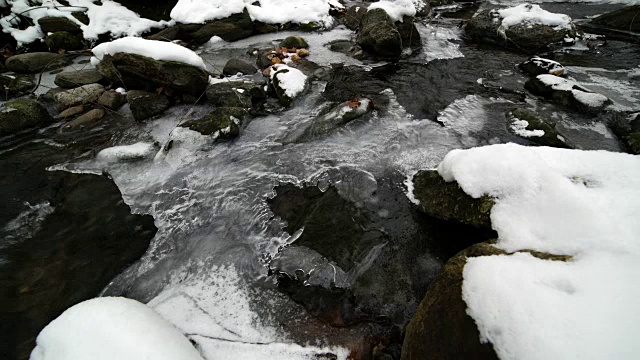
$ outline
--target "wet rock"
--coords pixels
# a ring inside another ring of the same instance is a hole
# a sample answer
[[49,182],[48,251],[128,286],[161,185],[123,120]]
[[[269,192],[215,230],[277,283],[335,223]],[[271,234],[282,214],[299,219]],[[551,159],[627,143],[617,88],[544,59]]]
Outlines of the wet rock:
[[628,6],[599,16],[591,20],[591,24],[611,29],[635,32],[640,33],[640,22],[638,19],[640,12],[640,5],[636,5],[632,6]]
[[126,95],[124,95],[114,90],[108,90],[101,95],[98,100],[98,104],[112,110],[116,110],[123,106],[127,101]]
[[87,104],[96,102],[105,90],[104,86],[99,84],[89,84],[54,94],[54,97],[56,108],[60,111],[73,106]]
[[373,101],[366,98],[362,98],[343,103],[329,109],[316,118],[306,124],[297,128],[283,140],[284,144],[309,140],[323,136],[344,125],[373,111],[374,107]]
[[157,115],[164,113],[165,110],[169,108],[170,104],[169,100],[166,96],[152,92],[147,92],[139,90],[129,90],[126,97],[135,120],[140,121],[145,120]]
[[150,36],[146,37],[146,39],[160,41],[167,41],[171,42],[180,38],[181,31],[180,26],[176,25],[162,30]]
[[191,129],[200,133],[203,135],[210,135],[215,138],[224,140],[234,138],[239,135],[242,120],[247,113],[245,109],[234,107],[219,107],[208,115],[199,119],[187,121],[179,125],[179,126]]
[[361,19],[367,12],[367,7],[358,5],[355,5],[350,7],[347,11],[344,16],[344,23],[346,27],[352,30],[356,30],[359,28]]
[[291,106],[293,102],[295,97],[300,95],[301,93],[296,94],[296,96],[292,97],[289,95],[287,91],[281,84],[280,76],[287,73],[292,70],[284,68],[276,71],[272,78],[272,84],[279,101],[281,105],[287,107]]
[[456,182],[446,182],[439,174],[436,170],[421,170],[413,177],[413,184],[414,188],[413,193],[415,198],[420,201],[420,209],[427,214],[434,217],[445,220],[453,220],[464,224],[487,229],[491,229],[490,212],[495,202],[487,195],[477,199],[470,196],[465,193]]
[[533,76],[544,74],[549,74],[553,75],[560,76],[566,75],[566,68],[556,61],[535,56],[518,65],[521,70]]
[[242,14],[236,14],[224,19],[216,20],[212,21],[200,26],[193,27],[182,26],[182,30],[184,30],[186,34],[185,40],[190,40],[196,44],[204,44],[214,36],[218,36],[226,41],[237,41],[251,36],[254,32],[255,28],[246,8]]
[[178,62],[168,61],[158,61],[145,56],[126,53],[118,53],[113,55],[105,55],[97,67],[98,71],[111,83],[131,89],[135,89],[151,91],[161,87],[167,87],[180,93],[184,93],[199,97],[207,89],[209,74],[201,68]]
[[358,38],[358,44],[365,50],[377,55],[385,57],[400,57],[402,50],[402,37],[389,16],[383,9],[374,9],[366,13],[362,18],[360,24],[360,32]]
[[228,81],[212,84],[206,90],[207,102],[213,105],[221,107],[228,107],[249,108],[266,100],[267,96],[266,92],[263,90],[264,84],[248,81]]
[[38,19],[38,23],[43,33],[48,34],[48,33],[65,32],[76,32],[80,31],[80,25],[65,17],[51,17],[49,16]]
[[502,27],[502,19],[496,9],[487,9],[477,13],[465,27],[465,32],[468,38],[477,42],[494,44],[516,50],[527,52],[533,52],[545,49],[548,45],[563,41],[565,37],[575,38],[577,34],[575,26],[571,23],[568,29],[539,24],[527,24],[523,23],[508,27],[506,29]]
[[58,114],[57,118],[62,119],[66,119],[74,117],[84,112],[84,107],[83,105],[79,105],[77,106],[71,107],[63,111]]
[[282,41],[280,42],[279,47],[284,48],[295,48],[297,49],[308,48],[309,46],[305,39],[299,36],[289,36]]
[[60,130],[62,132],[70,132],[85,129],[91,128],[97,125],[100,121],[100,120],[106,116],[106,111],[102,109],[92,109],[65,124]]
[[46,37],[45,41],[50,51],[57,52],[63,50],[69,51],[80,50],[84,48],[85,46],[82,40],[77,36],[69,32],[60,31],[51,34]]
[[257,70],[255,66],[243,60],[237,59],[230,59],[225,65],[223,69],[223,74],[229,76],[235,75],[239,73],[246,75],[254,74]]
[[71,61],[65,56],[60,54],[45,52],[35,52],[33,53],[26,53],[12,56],[6,60],[5,64],[8,69],[17,73],[26,73],[28,74],[39,73],[46,70],[51,70],[69,65]]
[[35,100],[29,99],[20,99],[5,103],[0,109],[0,136],[10,135],[27,129],[46,126],[51,123],[51,117],[45,108]]
[[590,114],[596,114],[602,111],[607,105],[611,104],[611,100],[604,96],[587,89],[572,81],[557,76],[544,74],[546,75],[539,75],[528,80],[525,84],[525,88],[535,95],[539,95],[552,100],[560,104],[574,109],[581,113]]
[[388,98],[381,93],[389,87],[387,72],[389,70],[387,66],[376,67],[370,71],[366,71],[360,67],[356,66],[341,66],[334,68],[323,93],[324,97],[330,101],[346,102],[356,98],[368,98],[373,100],[377,106],[385,106],[388,102]]
[[26,75],[13,76],[11,75],[0,75],[0,99],[5,101],[23,94],[29,93],[35,88],[35,84],[33,80],[30,76]]
[[165,0],[161,1],[153,0],[120,0],[119,3],[138,14],[142,17],[156,21],[165,20],[170,20],[170,15],[171,11],[175,6],[179,0]]
[[507,120],[507,126],[510,132],[518,136],[523,137],[539,145],[562,148],[570,148],[564,137],[559,134],[555,127],[555,123],[549,119],[541,116],[535,112],[524,108],[517,108],[510,111],[506,114]]
[[339,52],[345,54],[350,54],[351,52],[354,48],[354,44],[349,40],[334,40],[327,44],[328,45],[330,50],[332,51]]
[[303,23],[299,25],[297,30],[299,31],[306,32],[312,32],[322,30],[324,26],[317,22],[306,22],[308,23]]
[[57,86],[68,89],[70,89],[90,84],[99,83],[103,81],[103,77],[101,73],[94,69],[86,69],[83,70],[63,72],[56,74],[54,82]]
[[405,16],[404,17],[402,22],[396,22],[396,28],[401,35],[402,43],[402,47],[410,47],[412,48],[421,47],[422,45],[421,37],[414,23],[413,17]]

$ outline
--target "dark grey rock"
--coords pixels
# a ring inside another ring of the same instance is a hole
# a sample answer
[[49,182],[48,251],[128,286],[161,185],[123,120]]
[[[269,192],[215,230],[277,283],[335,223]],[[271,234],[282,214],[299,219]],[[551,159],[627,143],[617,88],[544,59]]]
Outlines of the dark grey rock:
[[0,136],[4,136],[14,134],[18,132],[32,128],[45,126],[51,123],[51,117],[45,108],[35,100],[29,99],[20,99],[6,103],[0,109]]
[[[562,148],[572,148],[566,142],[566,138],[560,135],[556,129],[555,124],[552,120],[541,116],[532,110],[521,108],[517,108],[510,111],[506,114],[507,120],[507,127],[509,131],[518,136],[523,137],[539,145]],[[544,133],[539,136],[534,136],[536,131],[541,131]],[[523,136],[526,132],[530,136]]]
[[[552,75],[539,75],[528,80],[525,84],[525,88],[535,95],[539,95],[552,100],[560,104],[574,109],[581,113],[590,114],[596,114],[604,110],[607,106],[611,104],[611,100],[603,96],[581,86],[569,80]],[[555,81],[560,85],[549,85],[549,80]],[[593,97],[585,101],[584,97]]]
[[266,100],[267,96],[264,90],[263,91],[264,84],[252,82],[239,81],[225,82],[210,85],[207,89],[207,101],[212,105],[220,107],[243,108],[250,108],[254,105]]
[[127,94],[127,100],[135,120],[140,121],[145,120],[157,115],[164,113],[165,110],[169,108],[170,104],[169,100],[166,96],[152,92],[148,92],[137,90],[130,90]]
[[16,76],[8,75],[0,75],[0,100],[7,100],[32,91],[35,87],[34,80],[28,75],[20,75]]
[[5,64],[8,69],[17,73],[25,73],[29,74],[38,73],[43,71],[56,69],[70,64],[70,59],[64,55],[46,52],[36,52],[34,53],[28,53],[11,56],[11,57],[7,59]]
[[199,119],[190,120],[180,124],[179,126],[191,129],[200,133],[203,135],[211,135],[218,139],[224,140],[237,137],[239,134],[243,119],[247,113],[246,109],[234,107],[220,107],[215,109],[212,113]]
[[89,84],[83,86],[57,93],[54,96],[56,107],[59,111],[61,111],[67,108],[79,105],[83,105],[96,102],[105,90],[104,86],[97,84]]
[[68,122],[59,130],[62,132],[70,132],[85,129],[91,128],[97,126],[101,119],[105,118],[106,111],[102,109],[92,109],[87,112]]
[[63,50],[69,51],[80,50],[86,47],[80,37],[69,32],[60,31],[51,34],[46,37],[45,41],[50,51],[57,52]]
[[365,14],[362,18],[360,24],[360,32],[358,38],[358,43],[364,50],[383,57],[399,57],[402,52],[402,37],[389,16],[383,9],[373,9]]
[[520,64],[519,63],[519,68],[525,72],[531,75],[535,76],[543,74],[550,74],[558,76],[566,75],[566,68],[559,63],[555,61],[535,56]]
[[225,65],[223,69],[223,74],[229,76],[235,75],[239,73],[246,75],[252,74],[256,73],[257,70],[255,66],[243,60],[237,59],[230,59]]
[[127,101],[126,95],[121,94],[114,90],[108,90],[101,94],[98,100],[98,104],[99,104],[107,108],[112,110],[116,110],[123,106]]
[[70,89],[89,84],[100,83],[104,78],[100,72],[95,69],[84,69],[86,70],[71,71],[58,73],[55,78],[54,83],[60,87]]
[[350,7],[347,11],[344,16],[344,23],[346,27],[352,30],[356,30],[359,28],[360,22],[362,18],[367,11],[367,7],[360,5],[355,5]]
[[44,17],[37,20],[39,25],[40,25],[42,32],[46,34],[50,33],[63,32],[79,32],[81,26],[71,20],[64,17]]
[[308,48],[309,46],[305,39],[299,36],[289,36],[282,41],[280,42],[279,47],[290,48],[294,48],[299,49],[304,48]]

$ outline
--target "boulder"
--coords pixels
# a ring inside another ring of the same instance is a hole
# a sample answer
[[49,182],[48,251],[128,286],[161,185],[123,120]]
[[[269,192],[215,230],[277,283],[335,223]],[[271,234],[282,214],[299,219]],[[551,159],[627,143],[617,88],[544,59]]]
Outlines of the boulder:
[[550,119],[541,116],[532,110],[521,108],[516,108],[506,113],[507,121],[507,127],[510,132],[516,135],[527,139],[539,145],[562,148],[571,148],[566,142],[565,138],[558,133],[555,127],[555,123]]
[[28,75],[21,75],[17,76],[7,75],[0,75],[0,100],[6,101],[17,96],[31,92],[35,88],[35,84],[32,78]]
[[207,23],[203,25],[195,24],[181,25],[181,29],[184,33],[184,39],[189,40],[196,44],[203,44],[210,40],[212,36],[218,36],[224,40],[229,42],[243,39],[253,35],[255,28],[246,8],[242,14],[236,14],[224,19],[216,20]]
[[280,42],[279,47],[284,48],[294,48],[298,49],[305,48],[305,49],[309,47],[309,46],[305,39],[299,36],[289,36],[282,41]]
[[170,104],[169,100],[166,96],[153,92],[149,92],[138,90],[130,90],[127,94],[127,100],[135,120],[140,121],[145,120],[157,115],[164,113],[165,110],[169,108]]
[[102,109],[92,109],[87,112],[68,122],[59,130],[62,132],[70,132],[95,127],[100,121],[100,120],[106,116],[106,111]]
[[383,57],[399,57],[402,52],[402,37],[389,16],[383,9],[373,9],[365,14],[362,18],[360,24],[360,32],[358,38],[358,43],[364,50]]
[[214,106],[222,107],[243,108],[250,108],[255,104],[257,104],[267,99],[267,95],[263,88],[264,84],[252,82],[238,81],[232,81],[230,82],[223,82],[212,84],[208,87],[206,92],[207,96],[207,101]]
[[242,120],[247,113],[245,109],[234,107],[219,107],[208,115],[196,120],[190,120],[180,124],[179,126],[191,129],[200,133],[203,135],[210,135],[216,139],[220,139],[224,140],[238,137]]
[[255,66],[243,60],[237,59],[230,59],[225,65],[223,69],[223,74],[228,76],[232,76],[240,73],[244,75],[248,75],[256,73],[257,70]]
[[480,198],[474,198],[465,193],[456,182],[446,182],[439,174],[436,170],[421,170],[413,178],[413,195],[420,202],[419,206],[422,211],[431,216],[440,219],[457,221],[464,224],[480,228],[491,229],[490,213],[495,201],[486,195]]
[[401,36],[402,42],[402,47],[410,47],[412,48],[421,47],[422,45],[421,37],[414,22],[414,17],[404,16],[402,22],[396,22],[395,26]]
[[90,84],[99,83],[104,79],[101,73],[95,69],[87,69],[83,70],[63,72],[56,74],[54,82],[57,86],[68,89],[70,89]]
[[43,33],[48,34],[48,33],[65,32],[78,32],[81,30],[79,25],[73,21],[65,17],[56,17],[49,16],[38,19],[38,22]]
[[51,123],[51,117],[45,108],[35,100],[29,99],[18,99],[5,104],[0,109],[0,136],[5,136],[14,134],[18,132],[32,128],[45,126]]
[[[527,52],[533,52],[543,50],[550,44],[560,42],[565,38],[575,38],[577,34],[575,25],[569,20],[567,27],[546,25],[534,22],[523,22],[506,27],[502,25],[503,20],[497,9],[488,9],[478,12],[468,23],[465,28],[465,32],[468,38],[477,42],[494,44],[516,50]],[[527,8],[522,10],[538,10],[539,5],[522,4]]]
[[640,5],[633,5],[601,15],[591,20],[592,24],[606,28],[640,33],[640,23],[639,19],[640,15]]
[[630,153],[640,155],[640,114],[634,114],[630,115],[622,114],[618,114],[618,116],[613,116],[613,119],[609,121],[607,125],[620,140],[627,146]]
[[100,96],[105,90],[104,86],[97,84],[89,84],[54,94],[54,97],[56,108],[60,111],[73,106],[89,104],[97,101]]
[[292,68],[284,68],[277,70],[274,74],[272,69],[272,76],[271,76],[273,87],[281,105],[288,107],[292,105],[294,98],[300,95],[304,90],[301,91],[292,96],[288,89],[284,85],[282,79],[286,76],[289,76],[284,74],[292,72],[298,72],[300,76],[304,76],[299,70]]
[[114,90],[108,90],[103,93],[98,100],[98,104],[112,110],[116,110],[123,106],[127,101],[126,95],[124,95]]
[[359,28],[360,22],[362,18],[367,12],[367,7],[359,5],[355,5],[350,7],[347,11],[344,16],[344,25],[348,28],[352,30],[356,30]]
[[46,37],[45,41],[50,51],[57,52],[63,50],[71,51],[76,50],[82,50],[85,46],[82,40],[77,36],[69,32],[60,31],[51,34]]
[[535,56],[518,65],[521,70],[533,76],[544,74],[549,74],[553,75],[560,76],[566,75],[566,68],[558,62],[552,60]]
[[33,53],[28,53],[11,56],[6,60],[5,64],[8,69],[17,73],[26,73],[28,74],[39,73],[46,70],[51,70],[69,65],[71,62],[69,58],[64,55],[46,52],[35,52]]
[[595,114],[602,111],[607,106],[611,104],[611,100],[603,95],[593,92],[581,86],[573,81],[549,74],[543,74],[529,79],[525,84],[525,88],[535,95],[539,95],[552,100],[560,104],[574,109],[581,113],[590,114]]
[[96,69],[110,82],[128,89],[154,90],[160,87],[167,87],[180,93],[184,93],[199,97],[207,89],[209,74],[204,70],[197,67],[179,62],[167,61],[158,61],[145,56],[127,53],[118,53],[111,55],[105,55]]
[[170,15],[171,11],[175,6],[179,0],[164,0],[160,1],[156,0],[119,0],[118,2],[124,6],[140,15],[141,17],[156,21],[165,20],[170,20]]

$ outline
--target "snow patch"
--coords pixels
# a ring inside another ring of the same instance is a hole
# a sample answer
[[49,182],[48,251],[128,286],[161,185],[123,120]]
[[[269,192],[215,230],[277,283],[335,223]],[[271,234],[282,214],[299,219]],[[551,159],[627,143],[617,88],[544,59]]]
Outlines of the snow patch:
[[523,24],[527,26],[538,25],[543,25],[550,26],[557,30],[566,29],[572,29],[572,20],[568,15],[549,12],[543,9],[538,5],[534,5],[526,3],[517,6],[499,10],[497,12],[502,20],[502,27],[506,29],[516,25]]
[[412,17],[416,15],[416,9],[413,0],[381,0],[371,4],[368,8],[368,10],[379,9],[384,9],[394,22],[398,21],[402,22],[404,16],[408,16]]
[[[307,78],[300,70],[282,64],[278,64],[273,66],[271,73],[271,79],[277,78],[279,82],[279,86],[283,89],[288,97],[293,98],[300,94],[305,89]],[[289,70],[285,72],[281,70]]]
[[511,122],[510,126],[514,133],[522,137],[528,138],[531,137],[540,137],[544,136],[545,132],[539,129],[533,130],[528,130],[526,129],[529,125],[528,121],[519,119],[514,117]]

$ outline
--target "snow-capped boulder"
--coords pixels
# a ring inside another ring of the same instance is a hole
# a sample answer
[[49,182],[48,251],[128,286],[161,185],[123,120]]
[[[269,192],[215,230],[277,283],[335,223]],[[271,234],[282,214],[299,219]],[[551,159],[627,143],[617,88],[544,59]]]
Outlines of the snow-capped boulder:
[[5,64],[8,69],[17,73],[23,73],[30,74],[39,73],[46,70],[52,70],[69,65],[71,61],[67,56],[55,53],[43,52],[34,52],[32,53],[28,53],[11,56],[7,59]]
[[290,106],[295,98],[303,93],[307,86],[307,76],[297,69],[286,65],[279,64],[274,66],[271,70],[270,76],[277,96],[278,96],[279,102],[284,106]]
[[19,99],[7,103],[0,107],[0,136],[10,135],[27,129],[44,126],[51,123],[51,117],[45,108],[35,100],[27,99]]
[[220,139],[222,140],[229,139],[239,136],[240,128],[243,119],[247,112],[245,109],[236,107],[219,107],[211,113],[199,119],[189,120],[179,125],[181,127],[187,128],[200,133],[203,135],[209,135],[216,139]]
[[170,105],[169,99],[164,95],[153,92],[149,92],[138,90],[130,90],[127,94],[127,102],[128,102],[132,113],[135,120],[140,121],[148,119],[152,117],[163,113]]
[[567,72],[565,67],[559,63],[552,60],[535,56],[520,64],[519,63],[519,68],[525,72],[531,75],[535,76],[543,74],[549,74],[553,75],[560,76],[566,75]]
[[376,8],[367,12],[362,18],[360,22],[360,32],[358,38],[358,44],[365,50],[374,54],[385,57],[400,57],[403,45],[401,35],[395,26],[391,18],[384,9]]
[[481,11],[474,16],[465,28],[466,35],[474,41],[497,44],[512,49],[527,52],[532,52],[546,48],[550,44],[562,41],[566,38],[575,38],[577,29],[568,15],[553,13],[544,10],[538,5],[524,4],[504,9],[489,9]]
[[562,148],[566,148],[570,147],[566,142],[565,138],[559,134],[553,121],[547,118],[541,116],[532,110],[521,108],[517,108],[510,111],[506,114],[508,130],[513,134],[531,141],[542,146],[546,146]]
[[612,103],[606,96],[593,92],[581,86],[574,81],[553,75],[547,74],[543,74],[532,78],[525,83],[525,88],[535,95],[540,95],[546,98],[551,99],[564,106],[570,107],[580,112],[588,114],[593,114],[599,112]]
[[630,114],[632,115],[622,114],[617,114],[608,122],[608,126],[619,139],[627,146],[630,153],[640,155],[640,113]]

